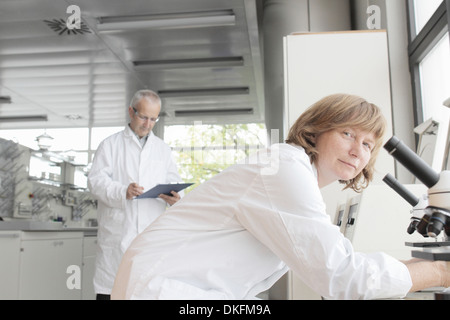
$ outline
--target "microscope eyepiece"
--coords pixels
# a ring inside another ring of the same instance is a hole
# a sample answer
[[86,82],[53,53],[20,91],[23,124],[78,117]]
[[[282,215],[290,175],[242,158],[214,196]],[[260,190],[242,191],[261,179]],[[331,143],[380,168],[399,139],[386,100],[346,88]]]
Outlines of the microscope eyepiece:
[[417,205],[419,202],[419,198],[417,197],[411,192],[401,184],[389,173],[385,175],[385,176],[382,180],[390,187],[395,191],[405,200],[413,207]]
[[427,163],[395,136],[387,141],[384,147],[389,153],[407,169],[423,183],[429,188],[435,185],[439,180],[439,174],[434,171]]

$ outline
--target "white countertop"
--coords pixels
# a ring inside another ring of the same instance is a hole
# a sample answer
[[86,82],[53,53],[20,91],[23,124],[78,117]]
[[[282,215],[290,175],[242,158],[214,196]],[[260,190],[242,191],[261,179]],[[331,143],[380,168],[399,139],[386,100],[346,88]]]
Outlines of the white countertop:
[[13,219],[15,220],[0,221],[0,231],[14,230],[29,231],[74,231],[93,232],[97,232],[97,227],[67,226],[61,222],[47,221],[41,221],[26,219]]
[[29,220],[20,220],[16,220],[0,221],[0,230],[43,230],[47,231],[52,230],[62,230],[63,226],[62,222],[43,221]]

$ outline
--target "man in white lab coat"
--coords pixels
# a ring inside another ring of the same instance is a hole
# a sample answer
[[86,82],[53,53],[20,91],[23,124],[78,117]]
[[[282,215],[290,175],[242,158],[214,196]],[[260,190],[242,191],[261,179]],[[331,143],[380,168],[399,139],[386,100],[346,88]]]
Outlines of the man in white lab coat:
[[160,183],[177,182],[181,180],[171,154],[171,148],[159,138],[154,135],[151,131],[158,119],[161,108],[161,101],[158,95],[150,90],[139,90],[134,96],[128,108],[130,121],[123,131],[117,133],[105,139],[98,147],[88,178],[88,184],[90,191],[98,200],[98,246],[94,278],[94,289],[97,295],[97,299],[109,299],[110,294],[118,267],[123,254],[133,239],[161,214],[165,211],[167,204],[171,205],[180,199],[180,195],[173,191],[173,196],[160,195],[158,199],[146,199],[132,200],[138,195]]

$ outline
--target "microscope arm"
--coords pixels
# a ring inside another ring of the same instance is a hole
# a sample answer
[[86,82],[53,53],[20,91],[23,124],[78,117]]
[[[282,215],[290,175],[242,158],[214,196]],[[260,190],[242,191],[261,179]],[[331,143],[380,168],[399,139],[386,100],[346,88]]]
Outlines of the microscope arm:
[[[382,179],[382,180],[412,206],[411,213],[412,213],[411,222],[407,229],[407,233],[410,234],[414,233],[417,229],[419,223],[423,217],[425,213],[425,208],[427,207],[428,203],[426,196],[421,198],[416,197],[416,196],[401,184],[389,173]],[[423,236],[427,236],[426,232],[420,232]]]

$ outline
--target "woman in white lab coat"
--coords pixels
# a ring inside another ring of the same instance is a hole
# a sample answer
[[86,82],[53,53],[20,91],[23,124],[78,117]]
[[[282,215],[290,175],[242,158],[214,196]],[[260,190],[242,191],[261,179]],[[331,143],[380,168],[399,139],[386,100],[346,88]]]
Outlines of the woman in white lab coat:
[[[426,262],[407,265],[383,253],[366,254],[354,252],[351,244],[330,221],[319,189],[339,179],[348,188],[361,191],[372,178],[376,156],[381,147],[386,123],[379,108],[361,98],[349,95],[337,94],[322,99],[304,112],[290,130],[286,144],[274,144],[267,150],[251,157],[243,163],[232,166],[192,191],[160,217],[133,241],[121,262],[112,293],[112,299],[249,299],[269,288],[289,269],[318,294],[328,299],[368,299],[405,296],[409,291],[442,284],[442,277],[450,277],[445,265]],[[428,277],[425,281],[421,273],[422,268],[427,268]]]

